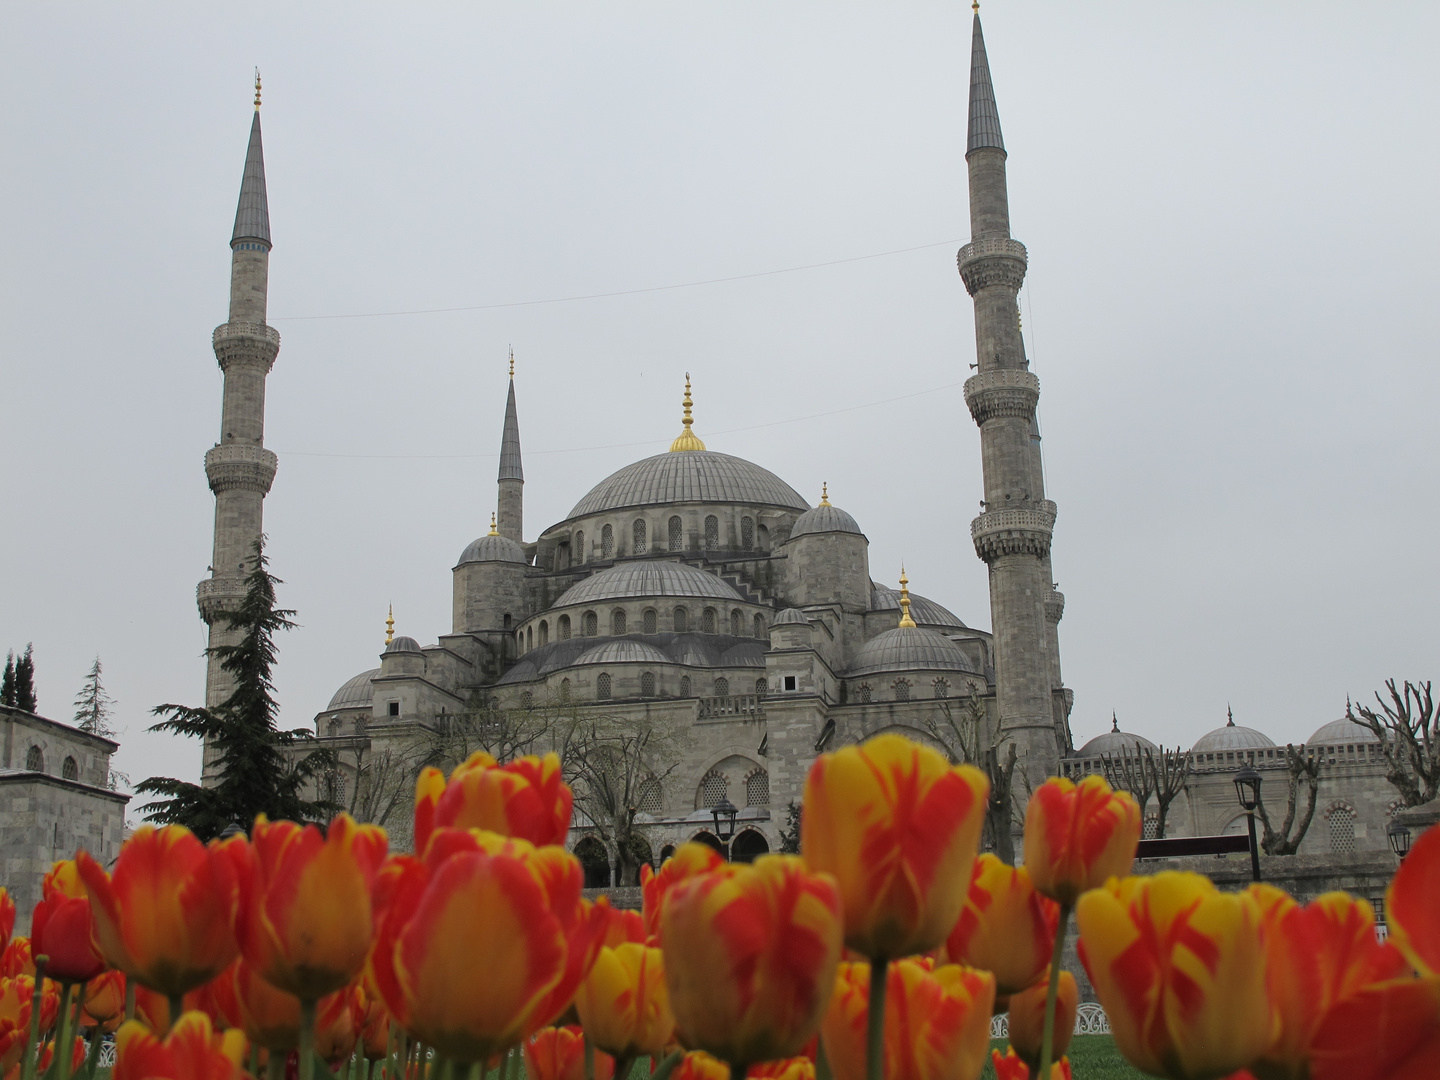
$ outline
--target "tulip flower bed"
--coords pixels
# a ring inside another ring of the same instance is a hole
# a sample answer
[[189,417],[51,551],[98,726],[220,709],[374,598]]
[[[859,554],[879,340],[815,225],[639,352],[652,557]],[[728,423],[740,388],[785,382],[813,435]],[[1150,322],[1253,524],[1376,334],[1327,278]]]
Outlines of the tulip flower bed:
[[[984,775],[893,734],[819,757],[806,782],[800,856],[773,855],[739,866],[694,843],[642,878],[643,911],[626,913],[583,898],[581,865],[565,848],[573,804],[554,755],[500,764],[479,753],[446,776],[430,768],[417,781],[413,854],[390,853],[384,831],[340,815],[325,829],[257,818],[249,836],[203,844],[182,827],[140,828],[108,872],[82,852],[48,873],[28,938],[12,936],[16,908],[0,891],[0,1079],[96,1077],[102,1036],[118,1028],[113,1080],[234,1080],[246,1076],[391,1080],[615,1080],[615,1076],[673,1080],[1010,1080],[1119,1077],[1114,1050],[1140,1073],[1179,1080],[1379,1080],[1440,1075],[1440,829],[1422,836],[1390,886],[1390,940],[1377,943],[1370,904],[1335,892],[1303,906],[1266,885],[1227,895],[1195,873],[1130,876],[1141,824],[1136,801],[1097,778],[1046,781],[1027,805],[1022,868],[977,853],[989,790]],[[1109,1017],[1113,1037],[1071,1037],[1079,999],[1075,977],[1058,966],[1073,915],[1081,959]],[[990,1018],[1008,1010],[1009,1045],[991,1047]]]

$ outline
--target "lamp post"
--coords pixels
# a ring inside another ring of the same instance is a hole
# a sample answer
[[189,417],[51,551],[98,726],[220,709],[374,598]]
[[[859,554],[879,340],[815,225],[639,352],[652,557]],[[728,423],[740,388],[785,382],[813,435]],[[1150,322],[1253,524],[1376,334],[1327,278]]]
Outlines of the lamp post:
[[1399,821],[1393,819],[1387,830],[1387,836],[1391,849],[1402,862],[1408,853],[1411,840],[1411,830]]
[[218,839],[227,840],[237,836],[245,836],[246,832],[238,823],[232,821],[219,835]]
[[730,860],[729,843],[734,836],[738,809],[725,797],[711,809],[714,820],[716,837],[724,844],[726,860]]
[[1247,817],[1253,881],[1257,882],[1261,880],[1254,812],[1259,805],[1262,776],[1246,763],[1236,774],[1233,780],[1240,803],[1247,813]]

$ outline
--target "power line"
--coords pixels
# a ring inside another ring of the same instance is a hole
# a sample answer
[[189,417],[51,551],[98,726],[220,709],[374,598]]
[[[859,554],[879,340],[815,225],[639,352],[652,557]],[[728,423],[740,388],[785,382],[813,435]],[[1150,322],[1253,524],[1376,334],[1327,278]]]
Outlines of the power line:
[[771,276],[868,260],[955,244],[964,242],[961,238],[881,252],[791,267],[717,278],[625,290],[540,299],[440,308],[359,313],[286,316],[273,317],[270,321],[308,321],[387,317],[488,310],[543,305],[626,296],[688,288]]

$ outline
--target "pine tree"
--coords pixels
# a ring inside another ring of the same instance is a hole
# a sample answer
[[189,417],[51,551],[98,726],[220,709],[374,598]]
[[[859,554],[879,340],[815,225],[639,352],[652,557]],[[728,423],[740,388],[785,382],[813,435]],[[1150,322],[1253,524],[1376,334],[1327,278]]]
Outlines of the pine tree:
[[7,653],[7,660],[4,668],[3,677],[0,681],[0,705],[11,707],[16,706],[15,677],[15,659],[13,649]]
[[14,707],[33,714],[39,712],[34,680],[35,671],[33,656],[33,643],[27,645],[25,652],[15,663],[14,688],[15,698]]
[[114,738],[117,734],[111,723],[111,718],[114,701],[104,688],[101,681],[102,665],[97,655],[74,702],[75,710],[74,723],[80,730],[106,738]]
[[260,812],[272,819],[320,820],[336,809],[330,802],[309,802],[301,797],[306,783],[335,764],[333,753],[317,749],[301,756],[294,752],[315,736],[306,729],[279,730],[276,725],[278,706],[273,696],[272,669],[276,659],[275,633],[292,628],[294,611],[276,608],[275,585],[282,583],[269,573],[262,540],[254,543],[253,568],[246,580],[247,591],[237,610],[220,615],[240,637],[235,643],[206,650],[236,682],[231,697],[212,709],[170,704],[156,706],[152,713],[166,718],[149,729],[204,739],[215,755],[217,782],[209,788],[167,777],[151,777],[137,786],[136,792],[160,797],[145,806],[148,821],[183,824],[204,841],[214,837],[233,822],[248,828]]

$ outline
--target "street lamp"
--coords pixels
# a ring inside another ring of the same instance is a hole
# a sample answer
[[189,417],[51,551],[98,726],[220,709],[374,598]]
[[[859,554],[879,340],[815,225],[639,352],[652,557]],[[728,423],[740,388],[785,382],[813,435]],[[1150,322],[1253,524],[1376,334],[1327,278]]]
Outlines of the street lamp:
[[242,836],[246,835],[244,829],[236,822],[231,822],[219,835],[218,839],[227,840],[237,836]]
[[734,837],[738,809],[729,801],[727,796],[714,806],[712,810],[717,838],[725,845],[727,862],[729,857],[729,841]]
[[1387,830],[1387,836],[1391,849],[1402,862],[1409,851],[1411,839],[1411,830],[1400,822],[1393,819]]
[[1244,764],[1234,777],[1233,780],[1241,806],[1246,811],[1247,817],[1253,881],[1257,882],[1261,881],[1254,812],[1259,805],[1262,777],[1248,764]]

